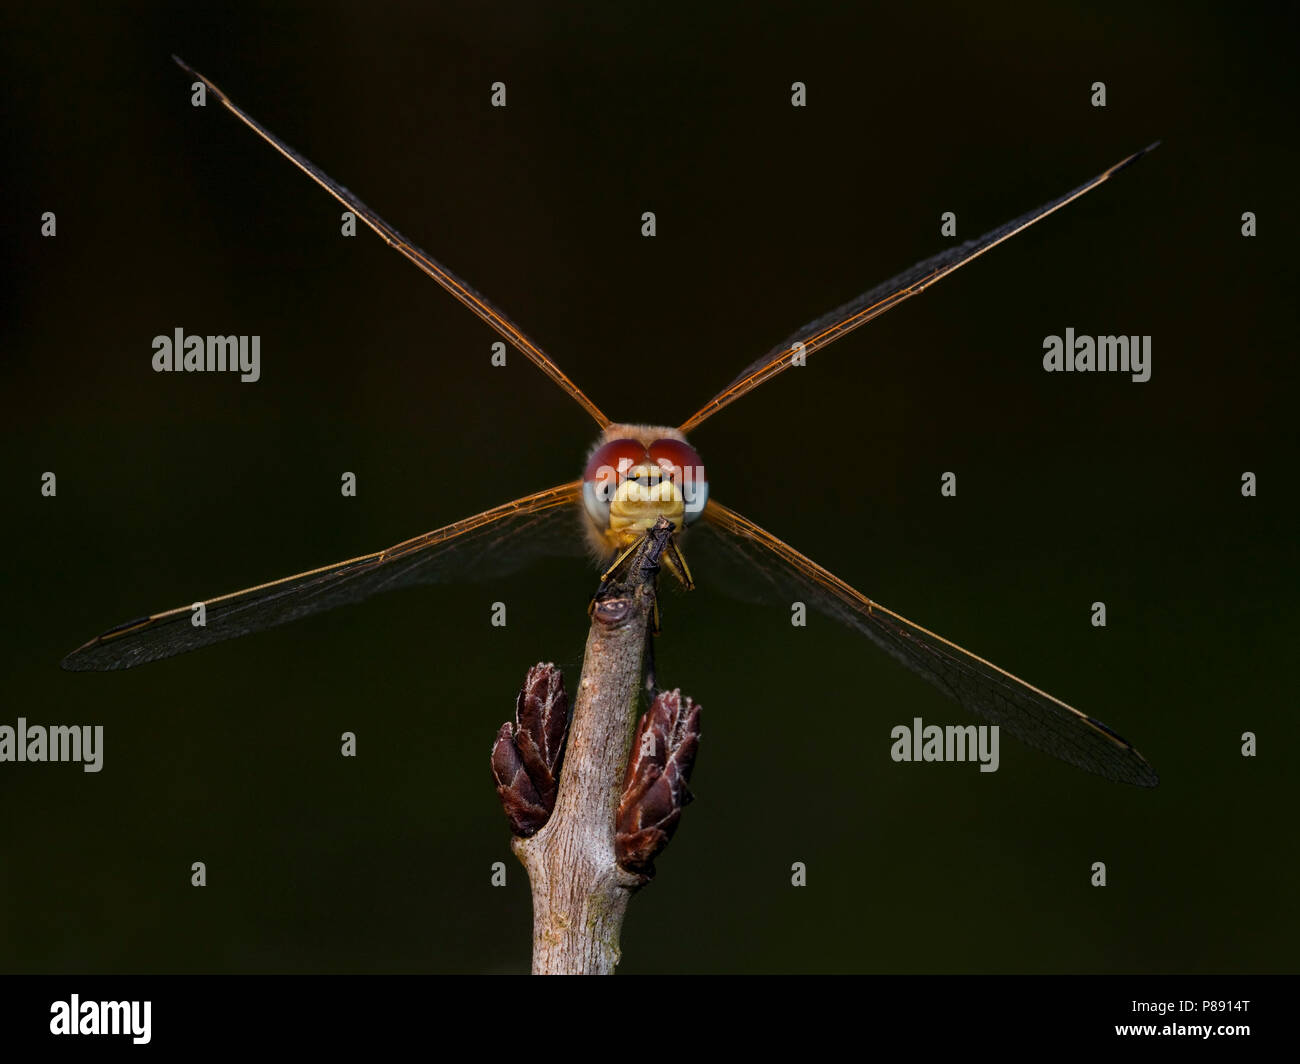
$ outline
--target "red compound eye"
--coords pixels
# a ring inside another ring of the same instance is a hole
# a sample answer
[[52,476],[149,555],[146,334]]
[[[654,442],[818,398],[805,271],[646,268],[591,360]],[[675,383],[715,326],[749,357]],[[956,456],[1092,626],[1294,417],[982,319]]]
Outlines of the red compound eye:
[[649,456],[665,471],[681,492],[685,508],[684,519],[686,524],[692,524],[702,512],[708,498],[708,484],[702,459],[692,447],[680,440],[666,438],[654,441],[648,449]]
[[701,482],[706,479],[702,460],[696,451],[683,441],[667,438],[654,441],[648,449],[649,457],[663,468],[679,486],[689,477]]
[[618,439],[603,444],[591,455],[584,472],[584,482],[591,483],[611,495],[630,468],[646,460],[646,450],[639,442],[629,439]]

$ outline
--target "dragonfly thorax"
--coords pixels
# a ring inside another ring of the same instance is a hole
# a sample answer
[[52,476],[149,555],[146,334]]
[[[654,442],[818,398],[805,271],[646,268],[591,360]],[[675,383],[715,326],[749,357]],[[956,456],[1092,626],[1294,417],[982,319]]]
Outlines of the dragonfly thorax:
[[702,460],[677,429],[623,424],[610,424],[592,449],[583,475],[583,502],[591,542],[598,555],[615,554],[637,542],[663,516],[672,522],[678,533],[697,519],[707,501],[708,485]]

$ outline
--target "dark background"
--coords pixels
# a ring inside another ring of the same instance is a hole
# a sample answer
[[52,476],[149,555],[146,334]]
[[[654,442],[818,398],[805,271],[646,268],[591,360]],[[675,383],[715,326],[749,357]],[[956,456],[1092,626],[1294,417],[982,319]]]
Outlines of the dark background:
[[[196,111],[172,51],[503,307],[614,417],[677,423],[791,329],[945,245],[938,216],[952,209],[964,240],[1058,194],[1157,137],[1165,144],[1131,171],[719,415],[694,434],[716,494],[872,596],[1100,717],[1134,742],[1162,774],[1154,792],[1108,783],[1005,740],[1000,771],[891,762],[889,730],[900,722],[966,723],[963,712],[852,633],[706,592],[668,601],[660,674],[706,707],[694,806],[625,923],[623,971],[1223,972],[1295,970],[1294,685],[1283,674],[1295,654],[1295,21],[1191,4],[1102,17],[1080,5],[828,10],[811,5],[398,6],[314,3],[268,7],[34,7],[2,15],[6,217],[3,340],[5,696],[0,722],[104,724],[105,766],[1,764],[0,967],[12,971],[526,971],[530,898],[486,769],[489,746],[530,663],[557,660],[575,688],[595,575],[575,559],[539,565],[512,579],[407,591],[124,674],[64,674],[60,656],[111,623],[391,544],[579,472],[593,425],[520,356],[490,368],[491,332],[367,232],[342,240],[337,205],[215,104]],[[173,330],[262,335],[262,381],[151,372],[151,337]],[[1065,330],[1153,335],[1153,379],[1044,374],[1042,337]],[[358,732],[360,757],[339,758],[342,730]],[[341,471],[358,472],[360,496],[340,498]],[[487,106],[494,80],[508,83],[508,108]],[[943,470],[959,473],[955,501],[937,492]],[[657,211],[659,236],[639,236],[641,211]],[[487,623],[496,599],[509,602],[508,628]],[[58,237],[38,236],[43,210],[57,211]],[[1259,475],[1259,498],[1240,497],[1242,471]],[[790,108],[792,81],[808,83],[808,108]],[[1242,211],[1258,212],[1259,237],[1241,238]],[[1240,757],[1242,732],[1258,733],[1260,757]],[[209,887],[189,886],[192,861],[207,862]],[[807,862],[808,888],[789,886],[791,862]],[[58,473],[57,499],[38,494],[43,471]],[[1107,602],[1108,628],[1089,625],[1092,601]],[[492,862],[507,862],[509,886],[489,886]],[[1089,106],[1092,81],[1107,83],[1108,107]],[[1088,885],[1096,860],[1107,862],[1109,886]]]

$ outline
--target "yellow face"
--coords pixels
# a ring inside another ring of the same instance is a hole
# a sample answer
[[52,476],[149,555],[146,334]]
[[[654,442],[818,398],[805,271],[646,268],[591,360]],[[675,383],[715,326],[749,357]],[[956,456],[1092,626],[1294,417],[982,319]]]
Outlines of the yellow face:
[[589,541],[598,556],[609,557],[634,544],[663,516],[672,522],[678,535],[700,515],[707,500],[708,487],[701,459],[678,430],[661,427],[614,424],[608,426],[589,457],[583,480],[583,503],[588,522]]

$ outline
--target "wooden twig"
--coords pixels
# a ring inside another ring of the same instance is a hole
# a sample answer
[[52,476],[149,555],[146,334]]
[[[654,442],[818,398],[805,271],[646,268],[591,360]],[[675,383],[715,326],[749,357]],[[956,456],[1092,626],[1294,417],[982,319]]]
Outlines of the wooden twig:
[[533,974],[611,974],[618,962],[621,928],[630,894],[648,878],[622,869],[616,861],[615,825],[641,693],[647,634],[655,603],[655,574],[672,525],[660,519],[665,527],[653,530],[617,580],[603,587],[593,604],[590,630],[554,810],[543,828],[531,837],[515,839],[511,845],[529,873],[533,904]]

